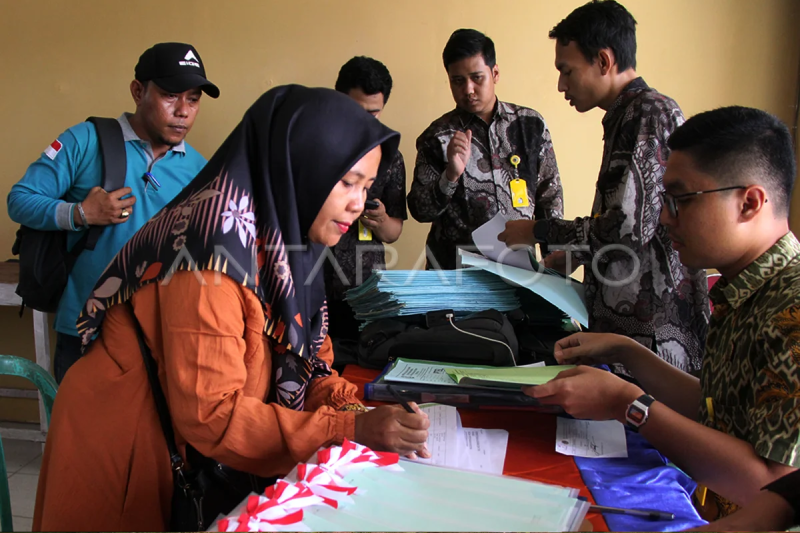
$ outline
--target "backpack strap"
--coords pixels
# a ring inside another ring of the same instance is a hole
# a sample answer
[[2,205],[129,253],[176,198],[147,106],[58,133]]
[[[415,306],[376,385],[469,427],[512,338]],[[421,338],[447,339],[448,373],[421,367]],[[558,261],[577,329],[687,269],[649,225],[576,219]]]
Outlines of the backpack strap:
[[[86,119],[96,127],[102,162],[102,188],[108,192],[116,190],[124,186],[127,170],[126,148],[121,126],[117,119],[100,117],[90,117]],[[77,243],[71,252],[76,256],[84,249],[93,250],[105,226],[91,226],[87,232],[86,238]],[[80,247],[81,241],[84,247]]]

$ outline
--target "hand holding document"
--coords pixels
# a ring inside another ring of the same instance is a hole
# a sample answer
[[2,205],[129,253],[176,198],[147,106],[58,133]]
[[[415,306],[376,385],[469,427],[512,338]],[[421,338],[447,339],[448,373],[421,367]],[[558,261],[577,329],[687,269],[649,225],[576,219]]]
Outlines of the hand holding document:
[[571,317],[588,327],[588,313],[585,303],[584,286],[576,281],[557,276],[553,276],[498,263],[480,255],[459,249],[459,253],[463,265],[476,267],[492,273],[515,285],[526,288],[543,298]]
[[385,381],[450,386],[476,386],[500,389],[519,389],[523,386],[541,385],[555,378],[560,372],[574,367],[574,365],[561,365],[543,366],[539,364],[516,367],[498,367],[453,365],[431,362],[413,362],[402,359],[398,359],[385,377]]
[[505,217],[499,213],[491,220],[473,232],[473,240],[483,256],[459,248],[462,265],[476,267],[495,274],[515,285],[526,288],[542,297],[568,315],[588,327],[588,312],[586,308],[583,285],[571,278],[565,278],[558,274],[552,275],[534,270],[529,250],[511,250],[503,243],[497,240],[497,236],[505,227]]
[[498,235],[506,229],[507,218],[499,211],[492,219],[481,226],[472,233],[473,241],[481,254],[495,262],[526,270],[539,272],[564,279],[565,275],[551,268],[546,267],[537,261],[534,249],[530,247],[518,248],[512,248],[498,239]]
[[527,270],[533,270],[533,266],[527,249],[522,249],[514,250],[506,246],[505,243],[497,239],[498,235],[505,230],[507,219],[503,214],[498,212],[493,218],[472,232],[473,241],[481,254],[495,262],[504,264]]
[[432,457],[428,459],[418,458],[417,462],[466,470],[482,472],[489,474],[502,474],[507,449],[508,435],[507,430],[472,428],[463,428],[456,407],[436,404],[420,405],[423,412],[427,413],[430,421],[427,445]]
[[[483,406],[525,408],[554,414],[563,413],[563,408],[553,405],[543,405],[536,399],[522,392],[522,385],[493,382],[489,384],[475,384],[457,383],[448,373],[448,369],[473,370],[477,372],[492,371],[503,368],[524,373],[538,372],[548,379],[555,373],[568,367],[525,366],[521,367],[497,367],[456,364],[397,358],[377,379],[364,385],[364,397],[369,400],[386,401],[397,401],[396,395],[391,392],[399,393],[406,401],[414,401],[419,404],[434,403],[474,408]],[[535,378],[528,377],[527,382]]]

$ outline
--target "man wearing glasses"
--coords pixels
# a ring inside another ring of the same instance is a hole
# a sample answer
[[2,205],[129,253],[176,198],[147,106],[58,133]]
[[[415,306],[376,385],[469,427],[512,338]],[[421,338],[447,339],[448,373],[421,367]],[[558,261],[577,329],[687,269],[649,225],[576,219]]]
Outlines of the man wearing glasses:
[[573,220],[510,221],[498,238],[508,245],[546,243],[551,253],[543,264],[568,274],[585,264],[584,281],[589,319],[589,332],[626,334],[672,365],[689,372],[699,373],[709,314],[706,273],[682,267],[666,231],[659,224],[661,182],[669,152],[666,142],[671,132],[685,120],[676,101],[648,86],[636,72],[636,21],[623,6],[612,0],[589,3],[576,9],[549,33],[555,41],[558,89],[578,112],[583,113],[597,107],[603,109],[604,150],[591,215]]
[[742,186],[731,186],[714,189],[690,192],[673,195],[665,191],[660,194],[665,207],[668,211],[669,215],[674,218],[678,218],[678,205],[683,202],[687,201],[691,198],[703,194],[727,191],[729,190],[744,189],[748,187]]
[[700,514],[710,521],[752,501],[766,485],[800,467],[800,244],[789,228],[788,216],[796,170],[791,137],[784,123],[760,110],[732,106],[697,115],[676,130],[667,142],[672,151],[664,178],[664,207],[660,216],[684,265],[694,268],[716,268],[722,277],[710,293],[714,308],[699,379],[668,364],[633,340],[619,335],[580,333],[557,342],[554,355],[560,363],[624,364],[642,386],[637,386],[602,370],[584,365],[561,373],[550,383],[524,391],[545,404],[559,404],[574,417],[599,420],[616,419],[642,435],[691,477],[709,489]]

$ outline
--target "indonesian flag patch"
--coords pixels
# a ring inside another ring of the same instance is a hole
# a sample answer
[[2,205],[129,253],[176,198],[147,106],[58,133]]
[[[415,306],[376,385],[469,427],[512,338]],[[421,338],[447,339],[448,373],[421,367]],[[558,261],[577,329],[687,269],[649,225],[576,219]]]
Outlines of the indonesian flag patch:
[[54,160],[62,148],[62,144],[59,140],[55,140],[44,150],[44,154],[52,160]]

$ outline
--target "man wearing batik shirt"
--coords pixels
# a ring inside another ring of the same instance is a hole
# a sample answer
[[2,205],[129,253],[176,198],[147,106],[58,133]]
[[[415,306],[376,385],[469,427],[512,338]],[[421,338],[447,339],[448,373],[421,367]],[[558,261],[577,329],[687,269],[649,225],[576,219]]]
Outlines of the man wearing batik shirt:
[[[368,191],[368,199],[378,202],[375,209],[366,208],[357,223],[353,224],[333,249],[334,261],[325,263],[325,279],[329,321],[329,334],[333,340],[356,340],[359,333],[359,325],[349,304],[342,299],[346,291],[359,285],[369,277],[372,270],[385,268],[385,256],[384,243],[389,244],[394,242],[401,236],[404,221],[407,217],[405,198],[406,192],[406,171],[402,154],[398,151],[391,165],[386,172],[378,176]],[[335,87],[337,91],[347,94],[373,116],[379,118],[390,95],[392,87],[392,77],[383,63],[369,57],[359,56],[351,59],[341,67]]]
[[552,382],[523,391],[547,405],[560,405],[575,418],[599,420],[616,419],[642,434],[655,448],[709,490],[700,511],[710,521],[756,499],[762,487],[800,467],[800,243],[789,229],[788,219],[796,168],[792,139],[786,126],[773,116],[756,109],[730,107],[699,114],[677,129],[668,141],[672,151],[664,178],[664,207],[659,218],[670,235],[682,263],[692,268],[716,268],[722,276],[711,291],[713,310],[700,379],[670,365],[628,337],[610,334],[580,333],[557,342],[554,355],[560,363],[608,364],[623,363],[642,387],[597,368],[581,366],[560,373]]
[[494,93],[499,74],[493,41],[476,30],[461,29],[452,34],[443,52],[443,58],[456,108],[433,122],[417,140],[417,157],[408,205],[412,215],[418,222],[432,222],[427,241],[428,269],[454,269],[458,266],[457,247],[473,247],[472,232],[500,212],[508,219],[547,219],[563,217],[563,200],[561,184],[550,134],[541,115],[532,109],[499,101]]
[[613,1],[589,2],[575,10],[549,33],[556,42],[556,68],[560,71],[558,89],[581,114],[598,106],[606,112],[602,122],[604,131],[604,150],[591,216],[568,220],[533,222],[510,222],[499,238],[509,245],[546,243],[552,253],[544,264],[568,274],[582,264],[590,331],[618,333],[632,337],[671,364],[685,371],[699,373],[709,314],[706,272],[682,267],[665,229],[658,222],[661,203],[662,179],[669,151],[666,141],[674,129],[684,122],[683,114],[675,101],[649,87],[635,71],[636,36],[634,19],[624,7]]

